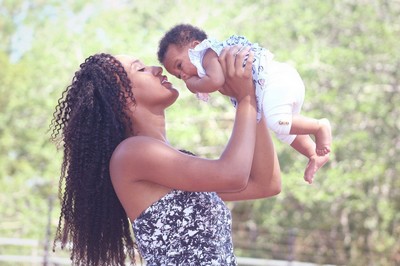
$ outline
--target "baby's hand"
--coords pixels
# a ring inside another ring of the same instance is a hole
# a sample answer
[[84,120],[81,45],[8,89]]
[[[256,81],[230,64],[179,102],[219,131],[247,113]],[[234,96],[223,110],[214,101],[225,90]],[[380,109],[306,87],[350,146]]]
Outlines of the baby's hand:
[[187,78],[189,79],[184,80],[185,83],[187,88],[193,93],[197,93],[197,92],[194,88],[194,86],[195,82],[200,78],[196,76],[192,76],[192,77]]
[[196,93],[197,98],[200,100],[205,101],[203,102],[208,102],[208,101],[210,97],[211,96],[207,93]]
[[208,102],[209,98],[209,94],[207,93],[197,92],[194,88],[193,84],[200,78],[198,77],[194,76],[184,80],[184,81],[187,87],[192,93],[196,94],[196,97],[200,100],[205,101],[203,102]]

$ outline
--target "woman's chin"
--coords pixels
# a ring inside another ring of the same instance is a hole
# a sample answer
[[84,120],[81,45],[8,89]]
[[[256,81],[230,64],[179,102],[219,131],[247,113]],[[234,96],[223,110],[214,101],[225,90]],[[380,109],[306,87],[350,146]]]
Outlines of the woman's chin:
[[167,103],[166,104],[167,106],[171,106],[176,101],[179,96],[179,91],[176,89],[172,87],[170,88],[169,89],[170,93],[168,99],[166,101]]

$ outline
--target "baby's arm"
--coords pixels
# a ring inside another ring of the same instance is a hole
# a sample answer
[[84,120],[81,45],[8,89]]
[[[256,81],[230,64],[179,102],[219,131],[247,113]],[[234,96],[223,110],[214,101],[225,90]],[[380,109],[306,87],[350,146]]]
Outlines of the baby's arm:
[[222,87],[225,82],[225,78],[220,64],[218,60],[218,56],[212,49],[208,49],[205,54],[203,60],[203,66],[207,75],[202,78],[195,76],[191,77],[185,81],[186,85],[191,92],[196,93],[205,93],[214,92],[218,90]]

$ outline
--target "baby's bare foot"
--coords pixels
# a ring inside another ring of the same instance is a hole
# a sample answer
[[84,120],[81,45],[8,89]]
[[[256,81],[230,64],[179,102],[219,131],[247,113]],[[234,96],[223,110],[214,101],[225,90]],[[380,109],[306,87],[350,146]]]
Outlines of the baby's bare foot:
[[309,161],[307,165],[305,170],[304,177],[305,181],[309,183],[310,185],[313,181],[313,179],[315,174],[329,159],[329,154],[324,154],[326,155],[320,156],[314,155],[309,158]]
[[331,148],[330,148],[332,140],[330,123],[328,119],[323,118],[319,120],[320,127],[318,131],[315,135],[316,147],[316,151],[317,155],[322,156],[323,156],[327,154],[331,151]]

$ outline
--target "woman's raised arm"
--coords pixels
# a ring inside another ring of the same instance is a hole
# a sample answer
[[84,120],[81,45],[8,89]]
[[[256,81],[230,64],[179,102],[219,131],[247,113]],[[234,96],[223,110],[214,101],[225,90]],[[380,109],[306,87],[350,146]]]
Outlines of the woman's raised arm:
[[268,129],[264,118],[257,124],[256,139],[256,143],[250,177],[246,188],[240,192],[224,193],[219,193],[222,199],[228,201],[256,199],[274,196],[280,193],[281,189],[281,175],[279,161]]
[[[250,176],[246,188],[241,191],[224,193],[224,191],[218,194],[225,200],[243,200],[269,197],[280,193],[281,189],[281,177],[279,161],[268,129],[264,118],[262,118],[260,122],[257,124],[255,148]],[[238,50],[234,47],[224,50],[220,57],[221,65],[225,74],[226,82],[221,93],[226,94],[231,90],[231,87],[236,87],[239,83],[243,86],[253,86],[248,84],[242,74],[245,69],[241,64],[239,66],[230,63],[229,60],[232,60],[232,54]],[[251,52],[247,60],[251,62],[254,59]],[[249,53],[249,48],[244,48],[242,52],[245,53]],[[249,67],[248,63],[245,67]]]

